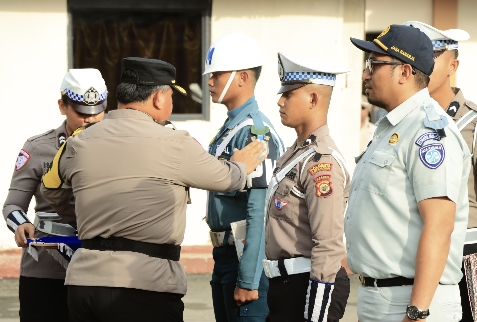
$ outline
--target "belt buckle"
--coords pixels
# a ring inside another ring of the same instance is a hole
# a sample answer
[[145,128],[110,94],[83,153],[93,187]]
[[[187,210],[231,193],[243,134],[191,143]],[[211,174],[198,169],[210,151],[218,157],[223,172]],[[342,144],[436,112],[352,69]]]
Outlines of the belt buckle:
[[364,287],[366,286],[365,283],[365,277],[363,275],[359,275],[359,280],[362,286]]

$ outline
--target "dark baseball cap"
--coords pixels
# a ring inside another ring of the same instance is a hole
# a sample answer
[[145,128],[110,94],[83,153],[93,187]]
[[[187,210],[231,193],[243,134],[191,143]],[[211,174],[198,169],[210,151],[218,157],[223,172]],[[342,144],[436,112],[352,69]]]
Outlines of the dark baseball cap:
[[[175,83],[176,70],[174,66],[164,61],[154,59],[150,59],[135,57],[122,58],[122,71],[121,82],[145,86],[153,86],[168,85],[182,94],[187,95],[186,91],[180,86]],[[125,70],[129,70],[133,72],[136,77],[128,77],[124,72]]]
[[350,38],[351,42],[358,48],[366,52],[375,52],[386,55],[392,56],[408,64],[429,76],[432,72],[434,67],[433,50],[432,42],[427,35],[418,29],[403,25],[396,25],[394,24],[389,26],[375,39],[371,42],[354,38]]

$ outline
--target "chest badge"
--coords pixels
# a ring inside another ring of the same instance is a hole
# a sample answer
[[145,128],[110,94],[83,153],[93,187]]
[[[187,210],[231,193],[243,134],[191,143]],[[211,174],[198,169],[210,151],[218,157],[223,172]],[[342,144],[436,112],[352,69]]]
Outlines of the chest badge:
[[389,140],[389,144],[395,145],[393,144],[395,144],[399,141],[400,137],[398,133],[396,132],[392,134]]
[[275,197],[274,196],[275,201],[275,205],[278,210],[282,210],[284,207],[288,205],[288,202],[286,201],[281,200]]

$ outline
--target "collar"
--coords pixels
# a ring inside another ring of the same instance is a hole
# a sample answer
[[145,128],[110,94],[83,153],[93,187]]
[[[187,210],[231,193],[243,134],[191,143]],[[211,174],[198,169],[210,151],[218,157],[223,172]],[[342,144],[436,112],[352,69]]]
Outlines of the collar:
[[456,101],[460,103],[460,105],[464,105],[466,101],[466,100],[463,95],[463,92],[459,89],[461,88],[453,87],[452,90],[454,92],[455,96],[452,100],[452,101]]
[[392,126],[395,126],[401,121],[410,113],[415,109],[423,104],[425,101],[430,99],[428,88],[426,87],[413,95],[390,112],[382,118],[386,118]]
[[105,119],[125,119],[127,118],[131,119],[146,120],[153,120],[151,116],[148,114],[138,110],[130,109],[117,109],[109,112],[108,113],[104,118]]
[[[231,111],[227,112],[229,119],[226,124],[226,128],[231,129],[240,123],[249,115],[253,113],[258,111],[258,105],[255,99],[255,96],[252,96],[249,100],[239,107]],[[235,115],[232,119],[231,115]]]
[[328,136],[329,134],[329,128],[327,124],[324,125],[314,130],[308,137],[304,142],[298,142],[298,140],[295,141],[294,145],[294,149],[299,149],[306,148],[312,145],[316,142],[322,142],[324,137]]
[[56,142],[56,146],[58,150],[64,142],[65,142],[68,137],[67,131],[66,128],[66,119],[62,124],[61,126],[54,130],[55,134]]

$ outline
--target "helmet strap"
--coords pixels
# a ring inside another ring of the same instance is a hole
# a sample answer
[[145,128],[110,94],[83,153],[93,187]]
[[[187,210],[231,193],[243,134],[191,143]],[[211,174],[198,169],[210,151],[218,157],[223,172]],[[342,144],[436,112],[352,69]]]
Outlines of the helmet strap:
[[220,96],[218,100],[219,105],[222,101],[231,84],[232,81],[236,74],[236,73],[235,69],[231,74]]

